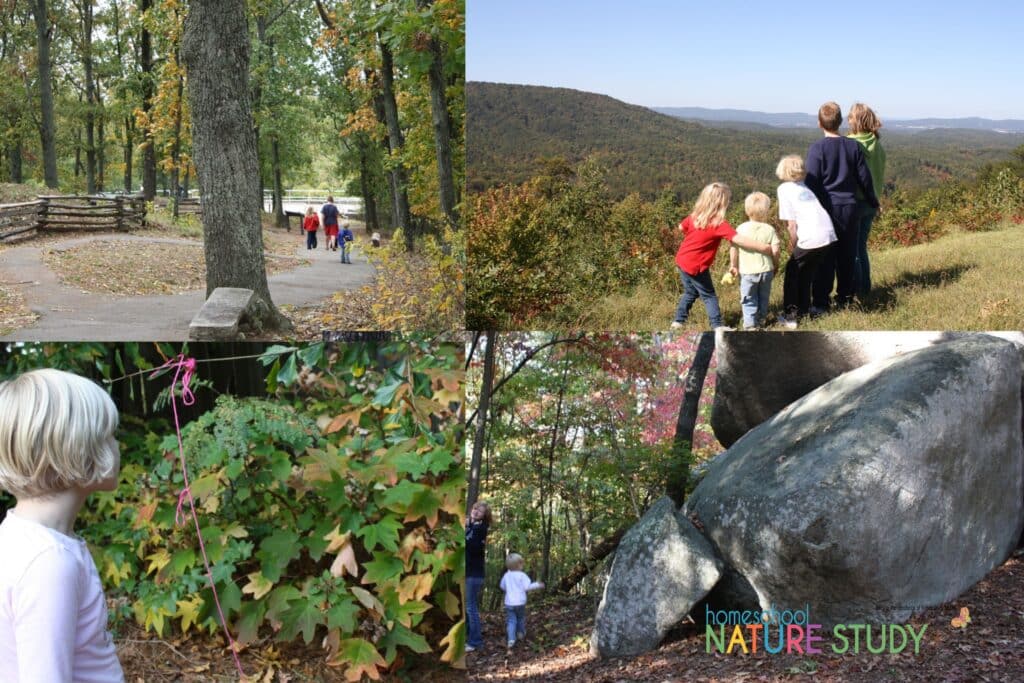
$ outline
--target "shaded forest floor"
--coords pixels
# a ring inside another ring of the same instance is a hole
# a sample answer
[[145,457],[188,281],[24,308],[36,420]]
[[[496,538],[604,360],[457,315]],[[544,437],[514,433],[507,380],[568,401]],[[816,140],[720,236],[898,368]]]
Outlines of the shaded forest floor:
[[[135,622],[120,626],[115,642],[127,683],[201,683],[238,681],[238,675],[230,652],[219,635],[195,635],[161,639],[152,633],[146,634]],[[240,660],[248,681],[255,683],[339,683],[346,681],[344,667],[326,666],[326,653],[317,638],[307,646],[299,640],[289,643],[266,642],[246,648],[240,653]],[[439,662],[437,656],[425,655],[420,659],[406,662],[401,671],[384,676],[382,680],[397,683],[432,681],[439,683],[460,683],[465,680],[465,672],[453,669]]]
[[[812,678],[822,681],[980,681],[1007,682],[1024,680],[1024,558],[1020,552],[955,601],[925,611],[909,622],[917,628],[927,623],[919,654],[833,654],[829,647],[832,634],[825,632],[824,655],[709,654],[706,650],[704,633],[692,624],[678,627],[657,650],[635,658],[595,659],[588,652],[589,635],[593,625],[593,604],[590,598],[564,597],[535,602],[528,607],[528,634],[525,642],[507,656],[504,646],[504,615],[497,612],[484,614],[485,650],[467,655],[471,681],[527,681],[616,683],[624,681],[770,681]],[[969,608],[971,621],[964,629],[950,625],[963,606]]]

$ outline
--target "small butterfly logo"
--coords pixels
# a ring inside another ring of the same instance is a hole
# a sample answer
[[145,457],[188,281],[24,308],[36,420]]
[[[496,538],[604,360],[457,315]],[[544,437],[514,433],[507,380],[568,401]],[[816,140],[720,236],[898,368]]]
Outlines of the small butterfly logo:
[[970,614],[967,607],[962,607],[958,617],[954,617],[951,621],[951,625],[956,628],[966,628],[967,624],[971,622]]

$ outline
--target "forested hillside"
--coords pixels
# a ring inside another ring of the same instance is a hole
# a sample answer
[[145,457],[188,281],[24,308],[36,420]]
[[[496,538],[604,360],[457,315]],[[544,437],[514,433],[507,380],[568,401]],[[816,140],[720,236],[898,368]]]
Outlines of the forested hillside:
[[[636,191],[649,200],[668,188],[684,201],[689,202],[706,182],[722,180],[732,185],[736,197],[758,188],[764,192],[778,184],[773,172],[779,157],[791,153],[804,153],[808,145],[821,134],[815,129],[740,129],[708,126],[668,116],[605,96],[568,89],[473,82],[467,85],[468,188],[473,193],[502,184],[522,182],[544,170],[545,159],[560,158],[574,164],[592,155],[610,172],[606,180],[613,195],[620,198]],[[913,133],[883,133],[888,154],[887,186],[892,190],[922,190],[950,178],[972,180],[985,163],[1004,161],[1022,137],[977,131],[939,130]]]

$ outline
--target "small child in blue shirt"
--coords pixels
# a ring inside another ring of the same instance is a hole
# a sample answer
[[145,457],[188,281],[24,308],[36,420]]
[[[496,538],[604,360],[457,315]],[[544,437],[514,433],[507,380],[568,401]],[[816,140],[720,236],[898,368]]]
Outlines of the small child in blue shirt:
[[352,264],[350,256],[351,244],[354,240],[354,235],[350,228],[349,224],[344,224],[343,228],[338,238],[339,245],[341,254],[340,259],[342,263]]

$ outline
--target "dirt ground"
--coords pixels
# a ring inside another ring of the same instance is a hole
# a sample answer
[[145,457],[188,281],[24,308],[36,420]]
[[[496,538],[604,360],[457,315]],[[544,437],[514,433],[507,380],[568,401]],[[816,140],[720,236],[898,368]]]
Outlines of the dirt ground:
[[[955,601],[927,610],[908,622],[918,628],[927,623],[919,654],[832,654],[826,643],[826,654],[812,656],[748,654],[708,654],[704,633],[692,624],[678,628],[657,650],[634,658],[597,660],[588,653],[589,635],[593,625],[593,601],[589,598],[564,597],[547,599],[529,607],[528,628],[532,629],[524,644],[509,655],[503,646],[504,615],[495,611],[484,615],[485,650],[468,655],[470,681],[521,681],[617,683],[625,681],[723,681],[774,681],[807,679],[872,683],[880,681],[971,681],[1014,682],[1024,680],[1024,561],[1020,552]],[[965,627],[955,627],[951,622],[967,606],[971,620]]]

